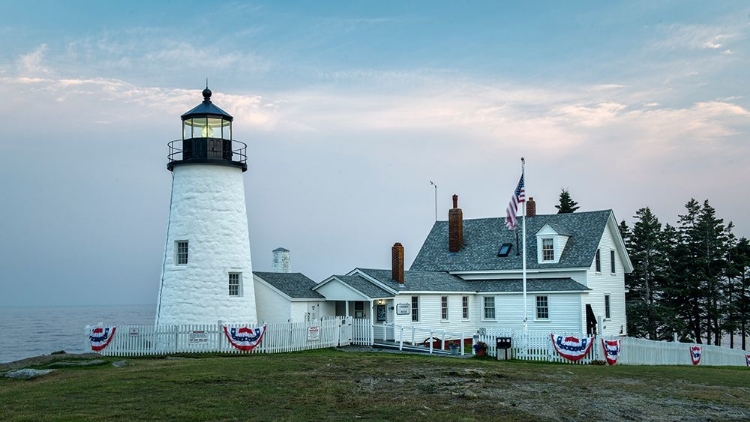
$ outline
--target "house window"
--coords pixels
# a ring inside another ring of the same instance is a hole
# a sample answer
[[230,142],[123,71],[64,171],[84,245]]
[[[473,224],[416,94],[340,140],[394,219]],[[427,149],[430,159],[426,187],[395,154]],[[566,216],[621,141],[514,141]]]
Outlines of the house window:
[[548,319],[549,317],[548,296],[536,296],[536,319]]
[[604,297],[605,311],[605,318],[610,320],[611,316],[610,299],[610,295],[605,293]]
[[601,273],[601,264],[600,249],[597,249],[595,256],[595,270],[597,273]]
[[462,315],[463,319],[469,319],[469,300],[468,296],[463,296],[462,299]]
[[241,273],[229,273],[229,296],[240,296],[241,290],[241,283],[240,285],[241,277]]
[[554,261],[554,244],[552,238],[543,238],[542,241],[542,261]]
[[176,251],[176,261],[177,265],[188,265],[188,240],[183,241],[176,241],[175,249]]
[[360,301],[356,301],[354,306],[355,310],[355,318],[365,318],[364,307],[364,302]]
[[610,250],[610,260],[611,274],[615,274],[616,273],[615,260],[615,252],[614,250]]
[[419,311],[418,300],[418,296],[412,296],[411,299],[411,307],[412,321],[414,322],[418,322],[419,320]]
[[484,297],[484,318],[487,319],[494,320],[495,318],[495,298],[493,297]]
[[446,296],[442,296],[441,299],[441,316],[442,320],[447,321],[449,316],[448,309],[448,297]]

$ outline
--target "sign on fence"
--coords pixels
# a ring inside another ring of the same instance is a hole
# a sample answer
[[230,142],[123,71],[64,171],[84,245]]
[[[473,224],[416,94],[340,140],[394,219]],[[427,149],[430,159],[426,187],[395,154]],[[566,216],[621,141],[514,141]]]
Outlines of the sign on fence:
[[136,328],[132,328],[130,329],[129,330],[129,336],[138,336],[139,334],[139,330]]
[[309,326],[308,329],[307,340],[310,341],[319,341],[320,339],[320,326]]
[[188,335],[188,344],[204,344],[208,343],[208,334],[203,330],[193,330]]

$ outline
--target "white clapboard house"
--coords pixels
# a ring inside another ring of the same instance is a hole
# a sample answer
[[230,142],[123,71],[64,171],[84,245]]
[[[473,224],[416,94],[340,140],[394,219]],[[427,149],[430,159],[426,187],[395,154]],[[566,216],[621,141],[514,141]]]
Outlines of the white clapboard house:
[[[449,221],[436,221],[409,271],[404,270],[402,244],[393,245],[393,268],[385,270],[357,268],[344,275],[332,275],[312,288],[329,302],[336,315],[370,318],[376,323],[382,322],[459,332],[471,332],[484,327],[522,328],[524,319],[522,256],[516,243],[516,233],[506,229],[504,218],[463,219],[454,197],[454,207],[449,213]],[[606,335],[627,335],[624,274],[632,268],[612,210],[536,216],[534,202],[532,197],[527,204],[526,230],[527,260],[526,305],[528,329],[576,333],[595,332]]]

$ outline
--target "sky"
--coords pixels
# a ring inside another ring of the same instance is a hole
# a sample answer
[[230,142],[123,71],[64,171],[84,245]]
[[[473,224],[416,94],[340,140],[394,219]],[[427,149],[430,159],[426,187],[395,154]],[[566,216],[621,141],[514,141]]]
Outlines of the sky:
[[637,209],[649,206],[663,223],[675,224],[689,199],[709,200],[720,218],[735,223],[735,235],[750,237],[750,146],[747,139],[750,126],[750,4],[746,2],[650,1],[617,2],[377,1],[347,2],[43,2],[5,4],[0,24],[0,180],[0,306],[156,304],[169,207],[171,175],[167,168],[168,142],[181,137],[180,115],[200,103],[207,77],[215,104],[234,116],[234,138],[248,144],[248,171],[244,174],[253,270],[270,271],[273,248],[290,249],[292,270],[318,280],[356,268],[390,268],[391,245],[402,242],[408,269],[434,222],[437,193],[437,219],[446,220],[452,194],[457,194],[465,218],[502,217],[526,158],[526,193],[535,199],[539,214],[554,213],[561,189],[567,189],[582,211],[613,209],[616,218],[631,223]]

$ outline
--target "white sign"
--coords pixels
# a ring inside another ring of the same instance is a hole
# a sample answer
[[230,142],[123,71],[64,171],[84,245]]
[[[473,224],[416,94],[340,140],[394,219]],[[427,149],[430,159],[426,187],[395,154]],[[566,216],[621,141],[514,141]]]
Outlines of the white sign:
[[396,305],[396,311],[397,315],[409,315],[410,313],[410,304],[408,303],[400,303]]
[[139,333],[138,329],[134,328],[130,328],[132,329],[129,329],[129,335],[132,336],[138,336],[139,334]]
[[307,340],[310,341],[319,341],[320,339],[320,327],[318,326],[310,326],[312,327],[308,327],[308,333]]
[[188,335],[188,343],[191,344],[201,344],[208,343],[208,336],[205,332],[205,331],[200,330],[202,331],[191,331]]

